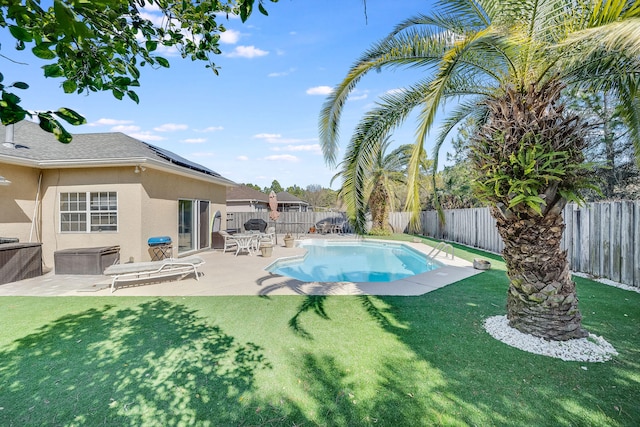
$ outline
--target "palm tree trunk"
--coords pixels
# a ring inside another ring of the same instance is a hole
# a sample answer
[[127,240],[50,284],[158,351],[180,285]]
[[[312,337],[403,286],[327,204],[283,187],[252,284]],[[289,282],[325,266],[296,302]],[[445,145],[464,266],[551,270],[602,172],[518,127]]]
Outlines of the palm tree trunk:
[[497,228],[505,244],[503,255],[506,264],[510,282],[507,300],[507,317],[511,326],[525,333],[551,340],[566,340],[585,337],[589,334],[581,327],[581,314],[578,308],[575,284],[571,279],[566,253],[560,246],[562,234],[565,226],[559,209],[555,209],[542,216],[534,215],[518,218],[514,215],[504,214],[502,210],[494,206],[490,209],[497,222]]
[[372,218],[372,229],[376,230],[389,231],[389,209],[387,201],[389,200],[389,195],[383,183],[378,181],[374,186],[369,199],[369,205]]

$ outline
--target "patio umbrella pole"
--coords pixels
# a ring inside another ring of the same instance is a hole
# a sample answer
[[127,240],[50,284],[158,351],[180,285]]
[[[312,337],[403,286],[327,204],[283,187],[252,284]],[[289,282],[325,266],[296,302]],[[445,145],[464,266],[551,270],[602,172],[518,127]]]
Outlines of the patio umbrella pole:
[[276,193],[272,190],[269,195],[269,202],[270,210],[269,217],[274,223],[275,236],[276,246],[278,243],[277,237],[278,235],[276,222],[280,214],[277,209],[278,205]]

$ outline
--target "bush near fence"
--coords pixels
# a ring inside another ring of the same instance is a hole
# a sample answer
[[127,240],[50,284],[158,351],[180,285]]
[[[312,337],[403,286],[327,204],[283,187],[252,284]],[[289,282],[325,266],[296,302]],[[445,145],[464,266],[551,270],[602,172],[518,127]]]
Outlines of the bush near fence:
[[[640,201],[593,202],[582,206],[568,204],[563,211],[566,226],[561,247],[566,250],[571,269],[576,272],[586,273],[598,277],[640,288]],[[473,208],[448,210],[444,211],[445,223],[440,225],[436,211],[426,211],[421,213],[422,234],[434,238],[454,242],[500,254],[504,246],[488,208]],[[283,212],[275,224],[277,233],[282,234],[289,233],[300,235],[308,232],[311,227],[323,221],[329,221],[335,224],[340,224],[346,220],[346,214],[342,212]],[[227,228],[242,229],[243,223],[252,218],[261,218],[273,225],[267,212],[234,212],[227,215]],[[395,212],[390,214],[390,224],[395,232],[407,232],[410,214],[405,212]],[[345,232],[353,232],[347,223]]]

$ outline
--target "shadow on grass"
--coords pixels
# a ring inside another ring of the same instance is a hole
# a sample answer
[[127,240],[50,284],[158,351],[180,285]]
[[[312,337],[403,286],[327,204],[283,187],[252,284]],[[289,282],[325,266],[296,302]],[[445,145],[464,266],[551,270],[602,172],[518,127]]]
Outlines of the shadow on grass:
[[[313,339],[313,335],[303,327],[300,320],[303,314],[311,311],[321,319],[330,320],[325,308],[325,303],[328,297],[325,295],[309,295],[304,298],[297,311],[293,317],[289,320],[288,325],[291,330],[298,336],[305,339]],[[381,325],[386,325],[389,323],[387,318],[383,312],[376,307],[372,300],[373,297],[365,295],[352,297],[358,299],[362,307],[369,316]]]
[[[367,425],[556,425],[631,426],[640,423],[640,409],[635,402],[640,386],[639,368],[640,340],[637,324],[640,320],[637,295],[589,281],[579,281],[579,295],[587,329],[604,337],[618,349],[621,355],[605,363],[569,362],[524,352],[497,341],[485,332],[482,322],[488,317],[504,314],[508,282],[504,271],[492,270],[419,297],[360,297],[360,306],[375,326],[397,338],[409,355],[392,353],[384,355],[371,371],[366,381],[373,383],[378,393],[362,396],[362,382],[354,380],[352,370],[363,366],[345,366],[339,358],[316,353],[304,355],[298,368],[307,392],[319,409],[313,418],[313,423],[344,426]],[[322,297],[303,301],[294,317],[298,326],[304,313],[315,313],[322,323],[307,321],[317,328],[330,329],[338,317],[328,306],[331,299],[352,297]],[[372,341],[359,352],[377,352],[382,342]],[[304,332],[305,339],[320,331],[307,326]],[[303,412],[291,404],[290,414]],[[336,342],[336,346],[349,344]]]
[[163,300],[153,300],[130,308],[116,309],[109,305],[62,317],[33,333],[15,342],[11,348],[0,352],[0,425],[192,425],[206,421],[213,425],[241,425],[242,404],[240,396],[254,386],[254,371],[270,367],[260,348],[252,343],[239,343],[219,328],[208,324],[184,306]]

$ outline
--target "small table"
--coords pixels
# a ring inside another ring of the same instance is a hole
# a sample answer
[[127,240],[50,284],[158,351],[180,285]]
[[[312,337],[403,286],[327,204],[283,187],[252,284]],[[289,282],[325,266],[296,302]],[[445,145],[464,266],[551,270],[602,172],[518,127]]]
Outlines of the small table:
[[254,233],[250,234],[235,234],[230,237],[232,239],[236,242],[237,246],[235,257],[242,251],[246,251],[250,255],[252,255],[252,251],[255,247],[254,240],[260,236],[257,234]]
[[162,260],[168,258],[172,258],[172,244],[162,244],[160,245],[155,245],[151,246],[151,260],[154,261]]

